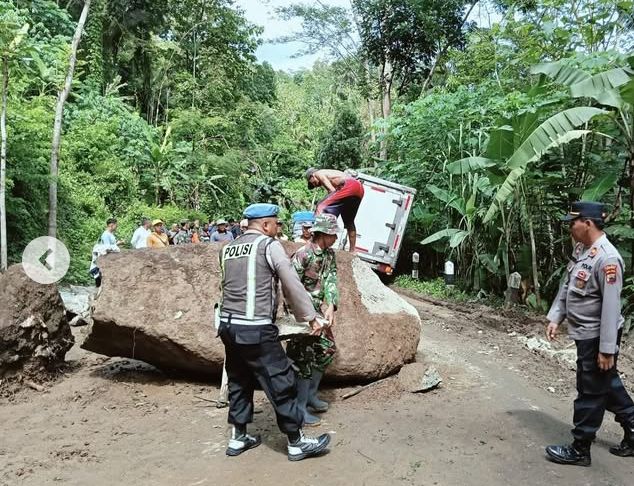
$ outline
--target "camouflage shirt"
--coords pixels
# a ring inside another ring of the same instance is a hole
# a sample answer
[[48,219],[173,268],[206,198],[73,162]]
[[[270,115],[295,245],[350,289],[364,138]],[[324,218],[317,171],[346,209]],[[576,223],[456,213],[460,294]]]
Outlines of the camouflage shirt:
[[191,243],[191,238],[188,232],[184,230],[181,230],[174,236],[173,241],[174,245],[184,244]]
[[312,242],[309,242],[293,255],[292,262],[297,272],[304,287],[310,295],[316,310],[320,309],[322,303],[333,304],[337,307],[339,302],[339,295],[337,287],[337,268],[335,254],[331,248],[323,250],[316,244]]

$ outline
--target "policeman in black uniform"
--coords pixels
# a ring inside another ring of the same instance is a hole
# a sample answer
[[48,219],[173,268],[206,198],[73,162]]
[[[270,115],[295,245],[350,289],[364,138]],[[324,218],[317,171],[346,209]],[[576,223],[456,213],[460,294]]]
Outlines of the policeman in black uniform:
[[618,456],[634,456],[634,403],[624,387],[616,368],[623,323],[620,300],[623,281],[624,265],[623,260],[616,248],[609,242],[603,230],[605,214],[603,205],[595,202],[580,201],[573,204],[570,212],[563,219],[569,223],[572,236],[577,243],[567,270],[567,275],[548,314],[547,336],[549,340],[555,339],[559,324],[567,317],[569,337],[575,341],[577,349],[577,398],[574,403],[574,426],[572,433],[574,439],[571,445],[551,445],[546,448],[547,457],[556,463],[589,466],[591,462],[590,447],[602,422],[606,410],[615,414],[616,421],[623,427],[625,434],[621,445],[610,448],[611,453]]
[[225,347],[229,395],[229,411],[228,422],[234,426],[226,453],[230,456],[236,456],[259,445],[261,441],[260,436],[252,436],[247,433],[247,424],[253,420],[253,394],[257,382],[261,386],[275,410],[278,426],[288,437],[288,459],[294,461],[323,453],[331,440],[327,433],[315,438],[305,436],[302,431],[303,414],[297,402],[295,372],[278,339],[278,329],[275,324],[278,301],[278,278],[281,282],[284,293],[297,321],[308,322],[316,334],[321,330],[310,298],[279,241],[275,240],[279,208],[271,204],[253,204],[245,210],[244,215],[248,220],[248,230],[221,250],[222,298],[218,333]]

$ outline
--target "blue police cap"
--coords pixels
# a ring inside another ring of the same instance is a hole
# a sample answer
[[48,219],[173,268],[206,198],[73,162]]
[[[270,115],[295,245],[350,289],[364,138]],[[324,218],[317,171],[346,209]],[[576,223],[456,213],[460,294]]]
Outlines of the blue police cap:
[[257,203],[249,206],[244,210],[243,215],[246,219],[255,219],[271,217],[277,217],[279,210],[279,206],[273,204],[261,203]]
[[569,212],[561,219],[564,221],[571,221],[580,218],[589,218],[603,220],[606,216],[605,207],[602,203],[587,201],[578,201],[573,203]]

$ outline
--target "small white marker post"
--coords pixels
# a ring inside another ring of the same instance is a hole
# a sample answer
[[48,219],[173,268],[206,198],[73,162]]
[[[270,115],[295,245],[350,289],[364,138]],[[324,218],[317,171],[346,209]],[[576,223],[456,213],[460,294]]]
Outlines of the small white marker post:
[[444,265],[444,274],[445,282],[447,286],[453,286],[454,284],[454,275],[455,269],[453,261],[447,260]]
[[412,255],[412,275],[411,275],[413,279],[419,279],[419,264],[420,256],[418,252],[414,252]]

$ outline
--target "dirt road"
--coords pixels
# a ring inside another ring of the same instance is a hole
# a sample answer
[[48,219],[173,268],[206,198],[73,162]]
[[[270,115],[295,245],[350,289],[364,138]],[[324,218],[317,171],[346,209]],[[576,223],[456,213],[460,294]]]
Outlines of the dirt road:
[[[419,309],[423,323],[419,359],[436,366],[445,380],[440,388],[426,394],[400,393],[396,379],[390,379],[345,401],[339,397],[349,389],[328,389],[324,394],[333,404],[317,432],[330,431],[333,435],[333,451],[323,458],[291,463],[285,458],[285,440],[277,430],[269,404],[258,394],[256,419],[251,431],[264,433],[264,445],[235,459],[223,454],[227,436],[226,413],[204,400],[216,398],[217,389],[208,385],[177,382],[130,360],[108,359],[74,350],[75,369],[43,393],[28,391],[0,401],[0,485],[70,484],[75,485],[216,485],[220,484],[253,485],[384,485],[389,484],[434,485],[628,485],[634,483],[634,459],[615,458],[606,451],[609,445],[620,440],[620,430],[609,416],[593,449],[593,467],[587,468],[557,466],[543,459],[544,445],[569,439],[574,373],[566,363],[527,349],[526,338],[539,330],[539,326],[519,324],[515,319],[497,317],[496,312],[473,307],[458,309],[416,300],[411,302]],[[630,375],[625,377],[628,389],[634,389]],[[631,370],[631,360],[624,358],[624,369]],[[631,345],[625,347],[624,354],[632,353]]]

